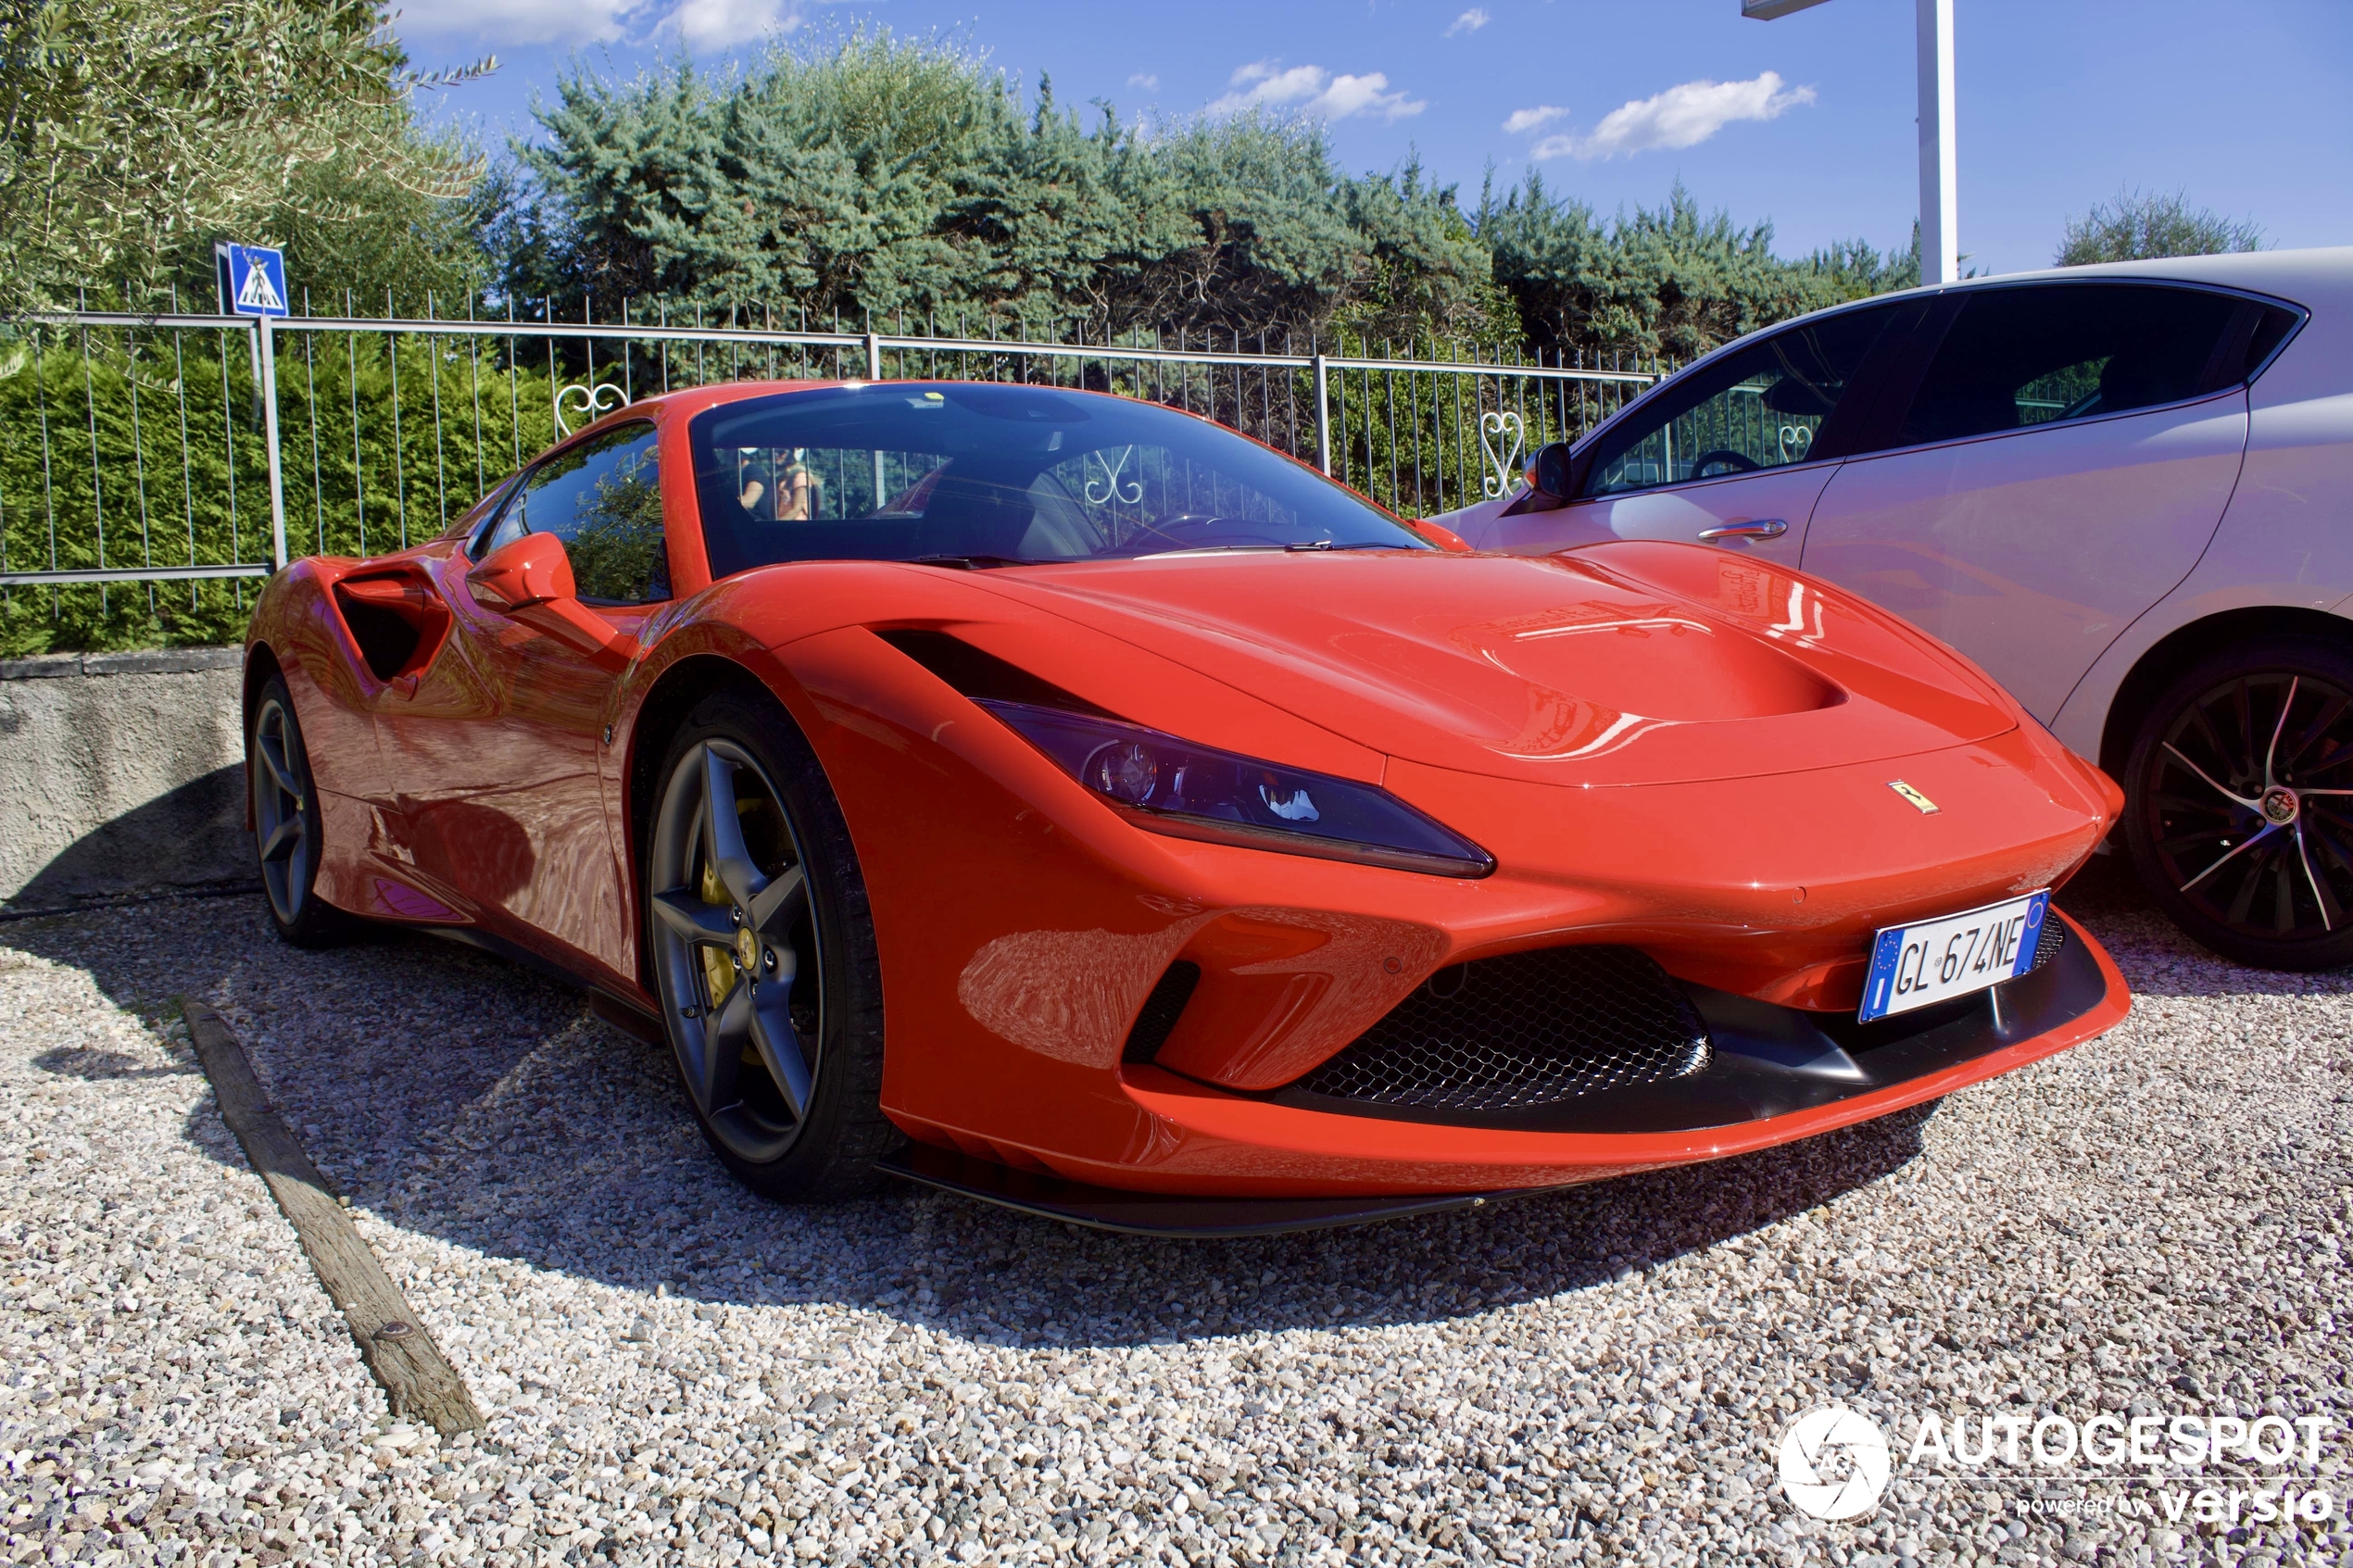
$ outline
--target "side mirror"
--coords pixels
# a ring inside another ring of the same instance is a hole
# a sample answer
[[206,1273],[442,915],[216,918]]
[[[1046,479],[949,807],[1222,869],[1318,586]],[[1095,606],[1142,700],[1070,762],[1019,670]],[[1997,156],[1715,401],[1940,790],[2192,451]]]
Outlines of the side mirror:
[[510,615],[534,605],[576,598],[575,582],[561,540],[549,533],[525,533],[496,550],[467,573],[467,583],[477,602]]
[[637,651],[636,640],[579,603],[574,578],[561,540],[548,533],[526,533],[494,551],[467,573],[467,583],[477,602],[549,636],[605,669],[619,671]]
[[1574,495],[1579,479],[1568,442],[1553,442],[1539,447],[1530,458],[1525,476],[1532,491],[1554,500],[1567,500]]

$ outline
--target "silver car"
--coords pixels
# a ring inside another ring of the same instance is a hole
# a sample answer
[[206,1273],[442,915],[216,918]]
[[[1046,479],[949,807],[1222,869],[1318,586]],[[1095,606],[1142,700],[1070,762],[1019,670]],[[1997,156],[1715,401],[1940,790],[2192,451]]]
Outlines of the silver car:
[[1543,447],[1513,494],[1439,519],[1480,549],[1549,553],[1613,538],[1689,539],[1768,558],[1860,592],[1970,656],[2076,751],[2105,768],[2128,792],[2123,842],[2154,898],[2190,935],[2227,956],[2266,968],[2316,969],[2353,963],[2353,247],[2138,262],[1991,278],[1875,298],[1746,336],[1667,379],[1576,445]]

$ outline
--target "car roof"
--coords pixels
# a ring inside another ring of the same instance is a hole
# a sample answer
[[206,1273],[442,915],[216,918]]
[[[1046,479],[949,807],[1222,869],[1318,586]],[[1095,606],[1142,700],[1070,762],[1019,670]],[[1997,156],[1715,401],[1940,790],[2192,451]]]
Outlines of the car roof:
[[2179,282],[2231,288],[2269,295],[2317,310],[2324,302],[2333,307],[2353,288],[2353,245],[2173,257],[2039,269],[1964,279],[1951,284],[1902,291],[1906,295],[1922,295],[2025,282],[2112,278],[2147,282]]

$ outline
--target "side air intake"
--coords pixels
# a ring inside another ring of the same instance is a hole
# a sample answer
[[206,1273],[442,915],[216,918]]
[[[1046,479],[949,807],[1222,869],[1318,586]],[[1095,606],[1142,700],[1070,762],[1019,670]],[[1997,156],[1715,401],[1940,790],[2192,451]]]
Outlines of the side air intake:
[[1151,1062],[1173,1031],[1201,978],[1200,966],[1182,959],[1171,964],[1147,997],[1123,1049],[1123,1061],[1129,1063]]

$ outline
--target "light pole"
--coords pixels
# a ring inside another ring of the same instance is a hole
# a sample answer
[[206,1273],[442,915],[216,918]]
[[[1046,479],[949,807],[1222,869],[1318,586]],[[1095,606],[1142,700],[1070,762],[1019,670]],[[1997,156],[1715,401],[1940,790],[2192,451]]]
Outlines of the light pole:
[[[1948,283],[1958,279],[1953,0],[1916,0],[1919,113],[1919,222],[1923,282]],[[1768,21],[1820,4],[1824,0],[1742,0],[1742,14],[1747,18]]]

